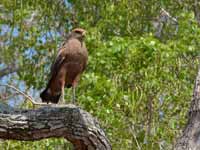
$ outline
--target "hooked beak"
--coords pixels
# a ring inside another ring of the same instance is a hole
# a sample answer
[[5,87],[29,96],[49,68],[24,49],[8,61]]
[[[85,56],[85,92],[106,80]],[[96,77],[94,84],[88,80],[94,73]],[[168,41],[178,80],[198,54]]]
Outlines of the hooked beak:
[[82,37],[83,35],[85,38],[86,32],[87,31],[83,31],[82,33]]

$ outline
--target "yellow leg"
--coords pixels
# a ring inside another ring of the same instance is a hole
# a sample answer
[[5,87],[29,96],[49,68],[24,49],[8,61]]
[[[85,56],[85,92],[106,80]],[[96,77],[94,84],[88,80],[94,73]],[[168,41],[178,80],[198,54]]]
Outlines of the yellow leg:
[[60,103],[65,104],[65,98],[64,100],[65,95],[64,88],[66,87],[62,86],[62,102]]
[[75,104],[76,102],[76,94],[75,89],[77,86],[80,75],[77,75],[77,76],[73,82],[72,85],[72,103]]
[[73,93],[72,98],[72,103],[75,104],[76,99],[75,90],[75,86],[72,86],[72,93],[73,91],[72,95]]

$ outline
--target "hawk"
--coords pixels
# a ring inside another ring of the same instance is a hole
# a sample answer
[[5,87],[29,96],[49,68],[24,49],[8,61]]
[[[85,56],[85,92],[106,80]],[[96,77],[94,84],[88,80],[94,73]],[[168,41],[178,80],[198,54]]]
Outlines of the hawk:
[[82,74],[86,67],[88,58],[88,54],[84,41],[85,33],[86,33],[85,29],[77,28],[73,30],[67,35],[65,42],[64,42],[59,50],[55,60],[51,67],[50,79],[48,83],[46,88],[40,95],[42,102],[51,103],[58,103],[59,99],[62,94],[62,101],[64,104],[64,89],[65,87],[69,88],[72,87],[72,102],[75,103],[75,89],[78,83],[81,74]]

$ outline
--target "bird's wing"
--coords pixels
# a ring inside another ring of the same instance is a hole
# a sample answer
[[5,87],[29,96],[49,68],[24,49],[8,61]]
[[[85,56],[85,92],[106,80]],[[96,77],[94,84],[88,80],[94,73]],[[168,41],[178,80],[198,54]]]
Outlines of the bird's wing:
[[62,49],[61,47],[56,57],[54,62],[51,67],[51,74],[50,72],[51,76],[51,77],[57,74],[61,66],[64,61],[66,56],[64,55],[66,50],[63,46]]
[[[87,62],[87,51],[85,47],[81,47],[81,43],[76,39],[72,39],[68,41],[66,42],[68,43],[66,43],[61,47],[55,60],[53,64],[52,63],[51,72],[51,77],[56,76],[57,72],[58,73],[61,66],[65,61],[65,63],[68,62],[79,61],[83,61],[82,64],[83,62],[82,66],[83,65],[81,70],[83,71],[85,69]],[[77,60],[77,55],[79,56],[80,54],[81,52],[81,57],[78,58],[81,60]],[[80,53],[81,50],[79,49],[84,48],[84,55],[81,51]]]

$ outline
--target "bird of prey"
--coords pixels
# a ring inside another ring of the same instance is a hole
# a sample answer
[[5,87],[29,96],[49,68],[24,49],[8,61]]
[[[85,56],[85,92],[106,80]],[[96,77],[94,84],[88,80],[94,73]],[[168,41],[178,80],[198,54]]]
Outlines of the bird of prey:
[[85,70],[87,63],[88,58],[88,54],[84,41],[83,42],[85,35],[86,31],[85,30],[80,28],[73,29],[67,36],[65,41],[62,45],[58,52],[57,56],[54,62],[51,67],[50,79],[48,83],[46,88],[40,95],[42,102],[51,103],[58,103],[59,99],[62,94],[62,101],[64,104],[64,89],[65,87],[69,88],[72,87],[72,102],[75,103],[75,87],[77,86],[81,73]]

